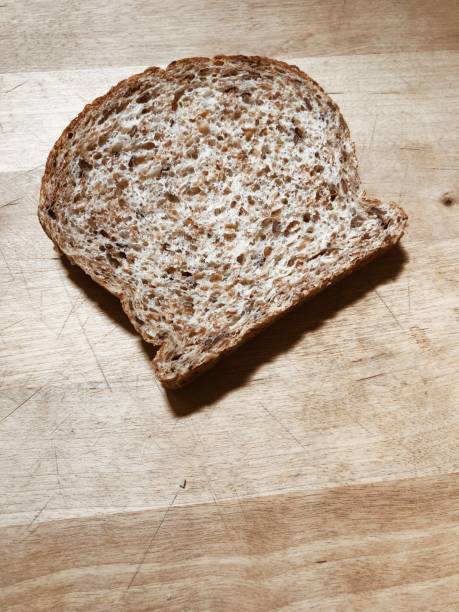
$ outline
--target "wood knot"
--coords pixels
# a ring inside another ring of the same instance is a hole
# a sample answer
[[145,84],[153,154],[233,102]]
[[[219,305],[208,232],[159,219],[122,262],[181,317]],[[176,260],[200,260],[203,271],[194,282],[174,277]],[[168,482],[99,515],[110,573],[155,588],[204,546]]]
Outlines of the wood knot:
[[455,204],[456,203],[456,199],[455,198],[451,192],[446,192],[441,196],[440,201],[444,206],[449,207]]

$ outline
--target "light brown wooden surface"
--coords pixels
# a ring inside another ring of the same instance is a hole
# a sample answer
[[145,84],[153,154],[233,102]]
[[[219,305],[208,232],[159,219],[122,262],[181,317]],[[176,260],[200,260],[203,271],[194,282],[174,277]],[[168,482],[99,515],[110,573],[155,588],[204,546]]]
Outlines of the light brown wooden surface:
[[[417,610],[459,610],[459,269],[459,6],[451,1],[362,2],[153,2],[69,3],[4,1],[0,9],[0,610]],[[166,394],[151,374],[148,349],[135,335],[116,301],[60,258],[40,228],[35,212],[46,153],[67,123],[88,102],[118,80],[149,65],[189,55],[248,51],[292,60],[322,84],[342,108],[357,144],[363,181],[370,195],[396,200],[406,208],[411,222],[402,246],[311,301],[258,337],[186,390]]]

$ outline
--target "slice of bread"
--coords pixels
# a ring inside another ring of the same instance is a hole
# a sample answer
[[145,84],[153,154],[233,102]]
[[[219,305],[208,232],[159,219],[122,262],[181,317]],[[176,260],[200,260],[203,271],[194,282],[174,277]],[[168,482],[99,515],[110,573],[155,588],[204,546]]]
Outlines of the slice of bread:
[[158,379],[169,388],[179,387],[282,314],[395,243],[401,238],[408,217],[396,204],[366,200],[361,189],[354,146],[339,108],[316,83],[296,67],[263,57],[219,56],[212,59],[197,57],[173,62],[165,70],[153,67],[122,82],[88,106],[64,131],[49,155],[41,189],[39,219],[45,231],[67,257],[121,300],[124,309],[141,337],[159,348],[152,363]]

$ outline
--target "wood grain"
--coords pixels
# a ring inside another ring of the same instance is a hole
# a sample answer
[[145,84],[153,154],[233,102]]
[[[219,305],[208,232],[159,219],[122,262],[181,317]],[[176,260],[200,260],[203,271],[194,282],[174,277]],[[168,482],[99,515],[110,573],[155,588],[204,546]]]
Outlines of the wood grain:
[[37,524],[36,518],[27,525],[5,528],[0,533],[0,542],[11,551],[7,561],[3,557],[0,567],[3,609],[22,610],[33,600],[35,610],[65,609],[80,610],[146,610],[150,609],[173,610],[195,609],[218,610],[369,610],[454,610],[459,603],[457,568],[459,561],[458,492],[459,480],[456,475],[324,490],[310,495],[294,493],[239,500],[212,501],[205,504],[184,505],[188,489],[176,488],[166,506],[157,510]]
[[157,0],[118,0],[103,4],[89,0],[66,2],[64,19],[61,5],[52,0],[35,1],[32,11],[28,0],[4,0],[0,9],[0,55],[5,72],[84,68],[168,62],[181,57],[212,54],[216,52],[254,54],[281,57],[366,54],[427,50],[459,50],[459,20],[455,3],[448,0],[384,0],[328,0],[322,3],[311,0],[290,0],[284,3],[277,0],[239,0],[229,3],[224,0],[165,1]]
[[[31,3],[6,1],[0,5],[0,483],[0,609],[5,610],[377,610],[455,610],[459,608],[459,414],[459,221],[459,8],[453,2],[235,2],[160,3],[156,2],[66,3],[66,9],[47,0]],[[68,121],[91,99],[147,64],[162,64],[179,56],[223,52],[257,52],[287,58],[317,79],[341,106],[357,144],[363,181],[369,194],[400,202],[411,217],[403,245],[292,313],[182,392],[166,393],[152,377],[149,348],[135,335],[117,301],[60,258],[40,228],[36,215],[38,192],[47,152]]]

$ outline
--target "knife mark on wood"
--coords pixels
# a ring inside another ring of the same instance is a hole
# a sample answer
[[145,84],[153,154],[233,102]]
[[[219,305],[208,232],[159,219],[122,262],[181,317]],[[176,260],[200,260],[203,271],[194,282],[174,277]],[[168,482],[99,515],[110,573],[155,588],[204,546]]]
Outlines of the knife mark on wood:
[[392,310],[388,305],[384,299],[382,297],[376,288],[377,287],[373,287],[375,292],[379,299],[383,304],[397,324],[402,331],[405,331],[401,324],[399,320]]
[[152,546],[154,541],[160,530],[163,524],[170,509],[173,505],[178,495],[178,491],[173,497],[171,501],[165,511],[161,519],[159,524],[149,542],[144,552],[140,561],[137,566],[136,570],[129,583],[127,589],[128,590],[132,587],[137,576]]
[[379,377],[384,376],[385,373],[383,372],[384,373],[380,373],[357,379],[356,378],[356,382],[358,382],[373,379]]
[[77,300],[76,299],[70,310],[62,325],[60,330],[57,336],[57,340],[60,337],[64,329],[67,322],[72,314],[75,310],[82,302],[84,298]]
[[111,392],[112,390],[101,364],[92,345],[87,333],[79,318],[77,317],[79,324],[85,338],[92,353],[97,364],[106,384],[107,387]]
[[17,198],[14,200],[12,200],[0,206],[0,209],[10,206],[13,206],[17,204],[21,199],[22,198]]
[[378,119],[378,117],[376,116],[374,121],[372,130],[368,147],[369,151],[371,151],[373,146],[375,132]]
[[304,449],[307,450],[306,448],[298,438],[285,426],[283,422],[279,419],[272,413],[268,410],[264,404],[260,402],[260,404],[264,411],[284,429],[295,442]]
[[411,313],[411,294],[410,285],[410,281],[408,280],[407,290],[408,294],[408,311],[410,315]]
[[1,333],[20,323],[26,319],[22,319],[8,325],[0,330],[0,334]]
[[23,85],[27,83],[27,80],[13,87],[0,93],[4,94],[7,94],[12,92],[23,86]]
[[25,527],[24,532],[25,532],[24,536],[20,541],[22,542],[32,535],[36,529],[32,530],[30,529],[31,527],[41,515],[47,507],[53,497],[53,495],[52,494],[44,505],[34,516],[27,526]]
[[2,423],[11,416],[19,409],[22,407],[36,395],[43,389],[45,385],[43,385],[37,389],[28,397],[19,404],[13,410],[0,420],[0,423]]
[[28,282],[25,273],[21,266],[20,271],[20,273],[23,279],[24,285],[25,288],[30,301],[34,300],[33,299],[30,290]]
[[0,253],[2,256],[11,278],[12,281],[13,279],[14,281],[15,277],[4,254],[1,248],[0,249]]
[[57,455],[57,450],[55,445],[53,442],[54,446],[54,454],[55,460],[56,474],[59,486],[59,488],[62,492],[62,485],[60,479],[60,473],[58,460]]

